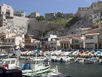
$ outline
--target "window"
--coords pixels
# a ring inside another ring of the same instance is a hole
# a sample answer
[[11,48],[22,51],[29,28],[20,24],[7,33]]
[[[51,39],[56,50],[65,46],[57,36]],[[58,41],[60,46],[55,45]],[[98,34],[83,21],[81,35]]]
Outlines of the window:
[[6,12],[6,16],[10,16],[10,10],[7,9]]
[[13,40],[12,38],[12,42],[15,42],[14,38]]
[[10,64],[10,61],[5,61],[4,64]]
[[0,60],[0,64],[1,66],[3,62],[1,61],[3,60]]
[[10,39],[8,39],[9,44],[10,43]]
[[79,40],[77,40],[73,39],[72,42],[73,43],[79,43]]
[[6,19],[3,20],[6,21]]
[[86,39],[93,39],[93,36],[86,36]]
[[12,59],[11,64],[15,64],[15,60],[13,60]]
[[80,41],[76,40],[75,39],[75,43],[78,43]]
[[9,8],[9,6],[6,7]]

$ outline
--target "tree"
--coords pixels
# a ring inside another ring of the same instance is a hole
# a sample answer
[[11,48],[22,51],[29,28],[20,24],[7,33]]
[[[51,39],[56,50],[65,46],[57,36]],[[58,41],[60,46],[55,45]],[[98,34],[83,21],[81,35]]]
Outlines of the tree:
[[46,19],[42,16],[38,16],[37,18],[36,16],[36,20],[41,21]]

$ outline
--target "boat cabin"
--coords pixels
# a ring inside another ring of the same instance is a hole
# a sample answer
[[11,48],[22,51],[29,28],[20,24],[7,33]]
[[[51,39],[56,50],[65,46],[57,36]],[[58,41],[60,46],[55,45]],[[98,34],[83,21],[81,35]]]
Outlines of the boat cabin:
[[4,59],[0,60],[0,66],[6,69],[16,69],[18,65],[18,62],[16,58],[7,58],[9,59]]

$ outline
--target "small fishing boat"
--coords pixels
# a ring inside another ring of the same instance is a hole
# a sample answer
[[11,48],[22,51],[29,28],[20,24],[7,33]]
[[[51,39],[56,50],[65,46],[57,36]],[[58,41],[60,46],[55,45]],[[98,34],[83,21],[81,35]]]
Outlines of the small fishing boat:
[[86,59],[84,63],[87,64],[93,64],[97,62],[99,60],[95,59],[87,59],[87,61]]
[[31,64],[29,63],[24,63],[26,64],[22,64],[22,72],[23,76],[33,76],[41,74],[48,73],[55,71],[55,69],[50,69],[50,66],[48,65],[46,65],[42,63],[36,63],[31,66]]
[[78,58],[74,61],[77,63],[84,63],[84,60],[86,59],[82,58]]
[[59,75],[60,75],[62,74],[58,72],[58,67],[56,65],[56,71],[54,71],[50,73],[48,73],[47,77],[57,77],[55,76],[59,77]]
[[19,68],[18,60],[15,58],[8,58],[6,59],[1,59],[0,62],[0,77],[22,77],[22,72]]
[[15,69],[19,67],[19,63],[18,59],[14,58],[9,58],[5,59],[1,59],[0,62],[0,66],[6,69]]
[[47,74],[43,76],[43,75],[40,77],[71,77],[68,75],[63,75],[63,74],[58,72],[58,67],[56,65],[56,70],[52,72],[48,73]]

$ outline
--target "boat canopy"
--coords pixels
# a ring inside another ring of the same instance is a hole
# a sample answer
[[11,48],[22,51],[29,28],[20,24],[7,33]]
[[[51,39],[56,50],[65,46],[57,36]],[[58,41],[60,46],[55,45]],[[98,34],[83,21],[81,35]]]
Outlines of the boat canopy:
[[35,51],[37,52],[32,53],[32,55],[35,55],[40,53],[40,51]]
[[96,51],[95,55],[98,56],[102,56],[102,52],[100,51]]
[[21,52],[23,51],[19,50],[15,52],[12,54],[16,55],[20,53]]

